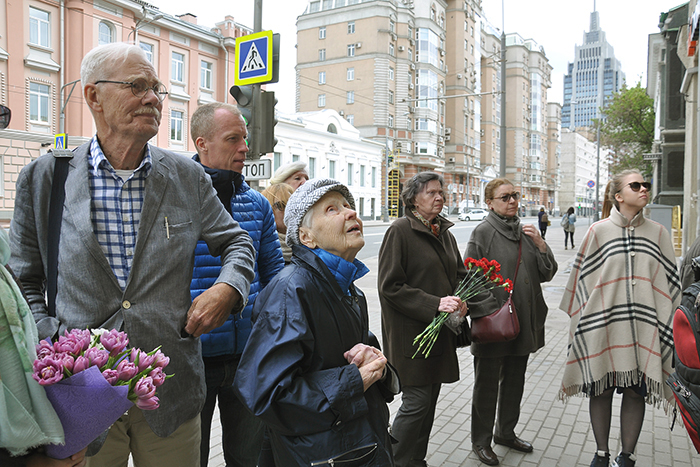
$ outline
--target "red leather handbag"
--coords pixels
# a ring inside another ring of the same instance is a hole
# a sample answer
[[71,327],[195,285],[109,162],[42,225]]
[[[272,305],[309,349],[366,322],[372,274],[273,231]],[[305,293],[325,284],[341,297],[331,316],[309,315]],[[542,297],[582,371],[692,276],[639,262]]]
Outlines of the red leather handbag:
[[[471,340],[476,343],[481,344],[489,343],[506,342],[513,340],[519,335],[520,327],[516,311],[512,299],[512,289],[505,304],[493,314],[473,319],[471,325]],[[522,243],[520,241],[518,259],[515,274],[513,281],[514,286],[516,280],[521,258]]]

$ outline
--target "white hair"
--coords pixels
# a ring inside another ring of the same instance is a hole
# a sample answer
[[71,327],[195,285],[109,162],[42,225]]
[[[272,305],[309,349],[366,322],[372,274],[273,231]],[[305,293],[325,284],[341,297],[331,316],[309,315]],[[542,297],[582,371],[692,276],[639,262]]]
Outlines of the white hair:
[[117,42],[98,46],[89,51],[82,60],[80,72],[81,76],[81,83],[83,87],[87,84],[94,83],[100,80],[109,79],[112,75],[114,70],[118,70],[129,57],[133,55],[137,55],[149,64],[146,54],[139,46],[122,42]]

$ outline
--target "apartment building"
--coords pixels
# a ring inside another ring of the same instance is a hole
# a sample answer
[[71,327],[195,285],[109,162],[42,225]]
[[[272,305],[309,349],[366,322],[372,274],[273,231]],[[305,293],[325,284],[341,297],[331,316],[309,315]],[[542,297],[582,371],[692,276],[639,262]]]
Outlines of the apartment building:
[[559,204],[560,184],[561,148],[561,104],[554,102],[547,103],[547,162],[545,178],[545,184],[547,192],[543,205],[549,212],[554,212],[562,206]]
[[[480,0],[405,0],[401,1],[311,0],[307,9],[297,20],[297,111],[310,111],[332,108],[358,128],[363,137],[383,142],[389,151],[399,153],[400,182],[423,170],[434,170],[444,175],[448,206],[453,213],[461,206],[484,206],[483,191],[485,184],[499,174],[501,121],[500,68],[500,33],[483,18]],[[547,92],[551,82],[551,69],[543,49],[532,40],[514,34],[508,36],[508,144],[507,175],[522,189],[525,203],[537,209],[553,197],[546,183],[548,148],[546,112]]]
[[234,102],[227,91],[233,83],[233,58],[235,37],[253,32],[227,16],[212,29],[199,26],[193,15],[172,16],[140,0],[71,0],[63,1],[25,0],[0,4],[0,102],[12,110],[12,120],[8,129],[0,131],[0,145],[2,180],[0,187],[0,224],[7,224],[14,208],[14,185],[20,169],[52,147],[55,133],[67,133],[69,149],[90,139],[95,130],[89,110],[83,100],[79,81],[81,59],[88,51],[100,44],[120,41],[137,43],[144,49],[170,93],[164,104],[160,131],[151,142],[156,145],[185,153],[195,150],[189,136],[189,118],[199,104],[212,101]]

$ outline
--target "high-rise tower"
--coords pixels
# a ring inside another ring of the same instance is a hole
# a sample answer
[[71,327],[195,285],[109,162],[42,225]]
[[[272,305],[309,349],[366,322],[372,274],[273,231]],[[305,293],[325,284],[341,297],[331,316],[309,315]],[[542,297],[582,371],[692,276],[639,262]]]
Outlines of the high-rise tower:
[[572,129],[592,126],[593,120],[599,117],[599,109],[603,107],[605,100],[614,93],[619,91],[624,81],[624,74],[621,70],[621,64],[615,57],[613,47],[606,41],[606,33],[600,28],[599,13],[595,9],[595,5],[590,17],[590,31],[584,32],[583,45],[575,45],[575,61],[569,63],[567,73],[564,77],[564,104],[562,110],[562,128],[568,128]]

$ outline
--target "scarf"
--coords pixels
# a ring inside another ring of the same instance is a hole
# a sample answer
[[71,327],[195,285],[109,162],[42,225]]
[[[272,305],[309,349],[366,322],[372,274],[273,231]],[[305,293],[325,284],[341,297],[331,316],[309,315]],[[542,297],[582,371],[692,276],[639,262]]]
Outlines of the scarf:
[[672,243],[667,230],[657,223],[645,220],[641,212],[629,221],[613,207],[610,217],[592,225],[585,236],[573,266],[560,306],[571,318],[567,360],[559,396],[563,400],[577,393],[596,397],[609,387],[625,387],[646,384],[647,391],[646,402],[666,409],[672,396],[671,391],[664,383],[672,371],[673,349],[672,323],[674,310],[680,302],[681,292]]
[[439,237],[441,226],[439,216],[436,216],[432,222],[429,221],[420,214],[416,209],[412,209],[411,211],[415,217],[431,230],[432,233],[437,237]]
[[[0,447],[7,449],[13,455],[24,455],[29,449],[45,444],[62,444],[64,439],[62,426],[42,387],[32,378],[32,366],[36,356],[35,346],[38,341],[38,332],[30,310],[13,278],[5,267],[0,265],[0,356],[0,434]],[[5,266],[10,256],[8,237],[4,229],[0,229],[0,260]]]

